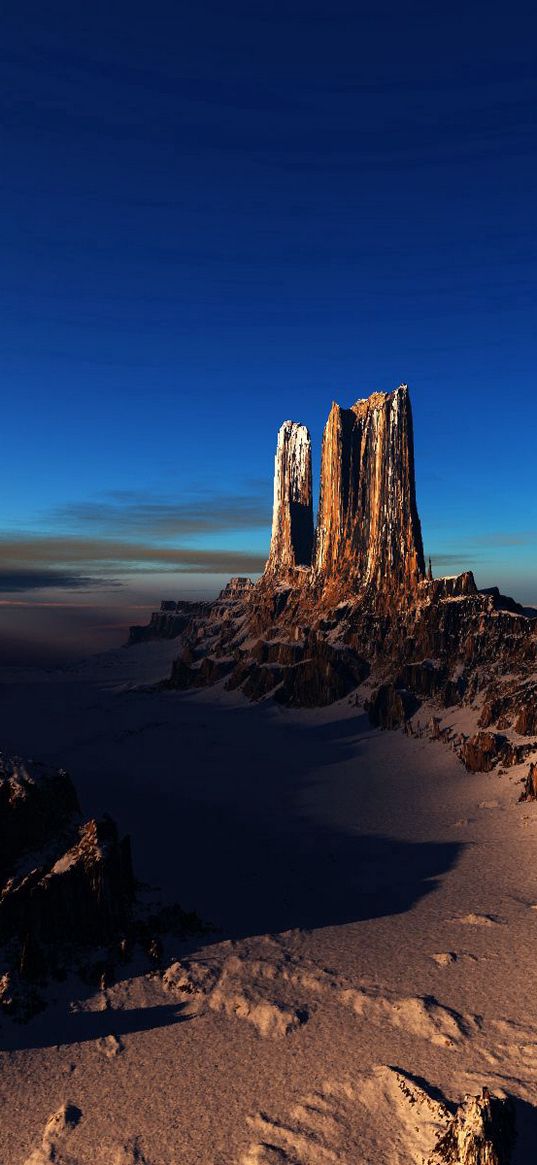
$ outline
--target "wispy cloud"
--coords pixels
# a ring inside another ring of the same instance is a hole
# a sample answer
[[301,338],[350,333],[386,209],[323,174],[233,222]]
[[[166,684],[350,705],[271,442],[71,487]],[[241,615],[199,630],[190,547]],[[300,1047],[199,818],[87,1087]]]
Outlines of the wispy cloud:
[[[33,580],[44,579],[43,585],[90,585],[86,576],[89,569],[101,572],[131,572],[137,569],[148,571],[172,568],[179,572],[212,574],[257,573],[264,568],[265,555],[238,550],[150,545],[146,542],[132,542],[115,539],[62,536],[0,536],[0,552],[1,570],[8,581],[22,582],[25,575],[29,586]],[[74,566],[84,571],[82,576],[75,574]],[[54,573],[57,583],[50,581]]]
[[211,491],[200,491],[189,497],[178,500],[162,495],[149,496],[132,491],[114,491],[94,500],[68,504],[57,509],[50,515],[56,527],[75,532],[87,531],[107,537],[152,540],[192,537],[243,530],[261,529],[271,525],[271,490],[268,484],[263,488],[256,482],[253,490],[240,494],[217,494]]
[[431,551],[431,556],[433,564],[435,568],[444,567],[450,568],[455,567],[471,568],[475,563],[479,561],[479,555],[471,554],[467,551],[462,551],[458,553],[443,552],[435,553]]
[[119,585],[115,580],[91,577],[73,573],[64,573],[51,569],[12,569],[0,567],[0,593],[22,593],[35,590],[50,589],[70,590],[74,589],[81,590],[115,586]]
[[[187,574],[258,574],[264,567],[265,555],[245,549],[230,549],[225,546],[227,534],[265,529],[270,525],[270,489],[265,481],[255,481],[241,494],[224,494],[202,489],[179,501],[166,496],[128,491],[110,492],[92,500],[67,504],[43,515],[43,525],[50,533],[0,533],[0,592],[5,594],[54,588],[66,591],[121,584],[129,575],[172,572]],[[220,546],[207,547],[207,541],[220,541]]]
[[508,547],[532,545],[537,543],[537,531],[533,530],[527,531],[497,531],[475,536],[472,541],[475,545],[483,547]]

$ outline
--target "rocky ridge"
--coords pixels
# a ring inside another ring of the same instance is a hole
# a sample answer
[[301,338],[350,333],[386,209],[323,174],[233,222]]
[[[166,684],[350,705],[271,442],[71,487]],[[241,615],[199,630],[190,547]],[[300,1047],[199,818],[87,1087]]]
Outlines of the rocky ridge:
[[[166,685],[179,688],[197,687],[222,681],[227,689],[241,689],[249,699],[270,698],[290,706],[320,706],[349,696],[366,704],[373,725],[391,728],[406,725],[411,732],[420,708],[430,711],[469,707],[475,710],[475,733],[452,741],[470,770],[522,763],[537,747],[537,615],[493,588],[479,592],[471,572],[436,580],[426,568],[415,491],[412,411],[408,389],[404,384],[391,393],[377,393],[345,410],[333,404],[323,436],[319,509],[316,532],[311,536],[311,447],[306,428],[287,420],[278,435],[275,469],[275,498],[271,547],[265,573],[255,585],[249,580],[232,580],[213,604],[193,609],[181,633],[179,654]],[[437,724],[432,734],[443,735]]]

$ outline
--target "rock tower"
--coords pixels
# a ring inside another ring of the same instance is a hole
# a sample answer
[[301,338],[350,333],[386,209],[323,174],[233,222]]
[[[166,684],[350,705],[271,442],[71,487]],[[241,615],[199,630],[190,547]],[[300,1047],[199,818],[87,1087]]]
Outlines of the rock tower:
[[279,431],[275,459],[273,523],[270,551],[266,569],[267,574],[279,574],[295,567],[311,567],[314,534],[313,525],[311,443],[309,432],[305,426],[289,420],[284,422]]

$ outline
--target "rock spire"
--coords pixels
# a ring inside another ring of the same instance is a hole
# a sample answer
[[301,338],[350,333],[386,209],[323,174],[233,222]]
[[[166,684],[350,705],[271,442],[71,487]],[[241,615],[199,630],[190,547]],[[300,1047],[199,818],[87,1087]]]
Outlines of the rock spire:
[[314,562],[317,577],[324,581],[337,574],[342,579],[350,579],[361,587],[373,585],[380,589],[394,585],[413,586],[425,576],[425,564],[415,492],[412,414],[407,385],[403,385],[390,394],[378,392],[345,410],[333,403],[323,435],[320,498]]
[[311,442],[309,432],[304,425],[288,420],[283,423],[278,434],[275,462],[273,523],[271,544],[266,573],[280,573],[298,566],[310,567],[312,559],[313,536],[312,478],[311,461]]

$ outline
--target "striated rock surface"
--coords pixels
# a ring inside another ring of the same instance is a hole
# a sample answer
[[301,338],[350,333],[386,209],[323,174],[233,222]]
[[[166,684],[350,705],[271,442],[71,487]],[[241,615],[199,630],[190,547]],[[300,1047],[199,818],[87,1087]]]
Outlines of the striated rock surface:
[[312,471],[311,464],[311,442],[309,432],[305,426],[289,420],[283,423],[278,434],[275,461],[273,518],[271,544],[266,570],[268,574],[279,574],[295,567],[310,567],[312,558],[313,536]]
[[373,585],[382,589],[395,585],[415,586],[426,575],[420,523],[416,506],[412,416],[408,388],[404,384],[390,394],[377,393],[347,409],[333,404],[324,433],[321,460],[321,485],[315,556],[315,570],[322,579],[333,576],[362,587]]

